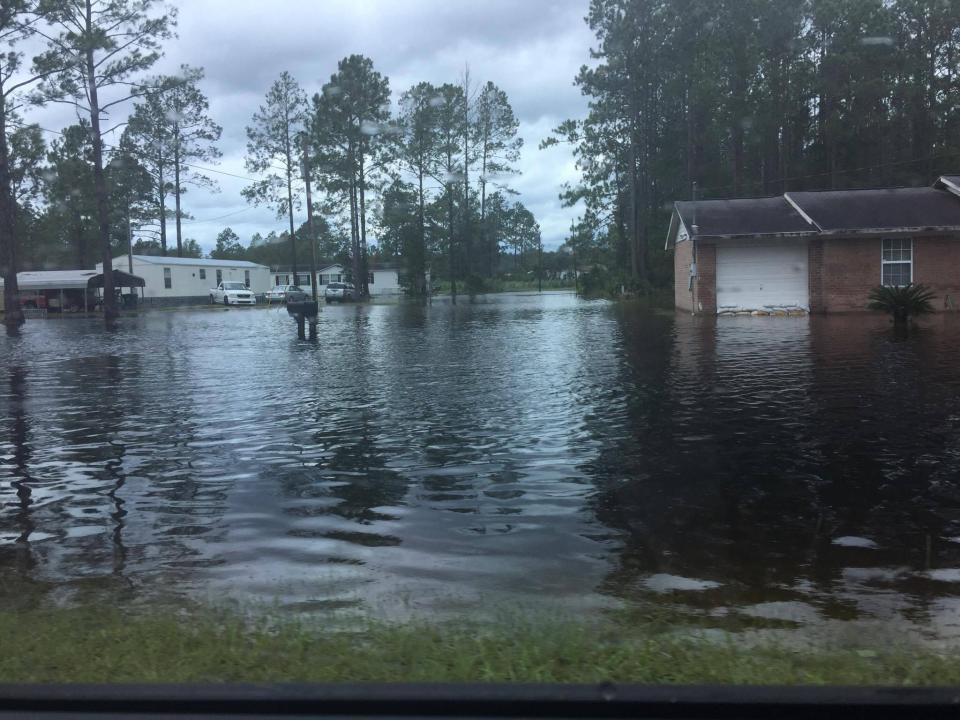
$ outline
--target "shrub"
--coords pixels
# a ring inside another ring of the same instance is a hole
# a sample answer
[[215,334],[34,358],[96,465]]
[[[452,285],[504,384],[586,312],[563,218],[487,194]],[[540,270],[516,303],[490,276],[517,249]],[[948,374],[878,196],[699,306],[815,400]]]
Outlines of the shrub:
[[892,315],[895,321],[902,322],[913,316],[933,312],[932,300],[936,297],[934,293],[921,284],[910,284],[897,287],[879,286],[870,291],[868,309],[884,311]]

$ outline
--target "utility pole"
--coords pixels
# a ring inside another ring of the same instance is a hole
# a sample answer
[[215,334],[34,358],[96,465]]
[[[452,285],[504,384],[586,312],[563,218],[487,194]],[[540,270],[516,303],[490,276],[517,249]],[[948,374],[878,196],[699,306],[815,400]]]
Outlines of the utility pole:
[[305,186],[307,217],[307,233],[311,247],[310,264],[312,298],[314,302],[318,302],[317,274],[316,239],[313,232],[312,215],[312,200],[310,178],[310,172],[308,158],[309,141],[307,134],[302,134],[302,150],[303,154],[302,165],[302,169]]
[[127,223],[127,236],[128,264],[129,274],[133,275],[132,244],[132,236],[129,199],[128,198],[126,219]]
[[542,238],[538,240],[538,292],[542,292]]

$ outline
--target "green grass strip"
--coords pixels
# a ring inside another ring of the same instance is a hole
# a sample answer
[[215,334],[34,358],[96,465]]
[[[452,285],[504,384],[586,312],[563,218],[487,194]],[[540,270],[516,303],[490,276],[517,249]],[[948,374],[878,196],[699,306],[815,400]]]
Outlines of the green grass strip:
[[817,650],[746,644],[735,639],[712,639],[669,632],[570,622],[507,621],[485,625],[364,622],[346,629],[342,623],[326,625],[317,619],[298,621],[279,615],[250,618],[226,611],[127,613],[84,608],[0,613],[0,681],[5,682],[411,681],[587,682],[801,684],[960,685],[960,664],[954,656],[917,647],[869,650]]

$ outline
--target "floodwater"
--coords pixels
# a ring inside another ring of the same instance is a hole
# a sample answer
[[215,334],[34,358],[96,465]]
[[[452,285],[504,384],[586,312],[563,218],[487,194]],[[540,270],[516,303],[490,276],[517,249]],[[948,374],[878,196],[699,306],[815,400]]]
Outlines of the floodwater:
[[896,335],[885,319],[860,316],[714,319],[549,293],[477,297],[474,302],[324,307],[318,343],[299,341],[285,311],[262,308],[148,313],[123,319],[118,330],[107,334],[96,319],[30,320],[20,338],[0,338],[0,602],[77,601],[94,592],[128,603],[178,598],[272,602],[293,609],[354,608],[388,614],[512,606],[563,606],[583,614],[600,608],[664,606],[682,612],[814,626],[851,620],[898,623],[942,637],[960,633],[960,317],[927,318],[908,336]]

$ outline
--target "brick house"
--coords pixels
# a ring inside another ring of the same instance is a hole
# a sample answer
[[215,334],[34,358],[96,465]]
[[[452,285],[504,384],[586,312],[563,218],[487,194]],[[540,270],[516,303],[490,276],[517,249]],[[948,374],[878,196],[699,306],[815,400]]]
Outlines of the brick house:
[[676,202],[665,247],[674,251],[675,307],[699,313],[756,312],[760,313],[866,311],[869,291],[878,285],[924,284],[936,294],[935,308],[950,311],[960,307],[960,176],[942,176],[932,187],[806,192],[789,192],[777,197]]

